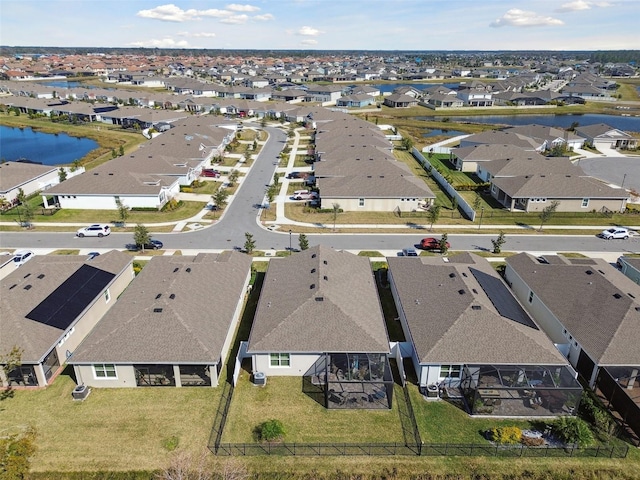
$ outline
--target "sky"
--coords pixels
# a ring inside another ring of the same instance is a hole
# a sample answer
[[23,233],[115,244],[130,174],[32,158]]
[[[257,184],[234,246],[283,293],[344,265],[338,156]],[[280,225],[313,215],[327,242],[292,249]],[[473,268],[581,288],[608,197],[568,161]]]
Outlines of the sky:
[[213,0],[0,0],[0,45],[13,46],[86,47],[115,47],[306,50],[598,50],[640,49],[640,0],[325,0],[256,0],[238,3]]

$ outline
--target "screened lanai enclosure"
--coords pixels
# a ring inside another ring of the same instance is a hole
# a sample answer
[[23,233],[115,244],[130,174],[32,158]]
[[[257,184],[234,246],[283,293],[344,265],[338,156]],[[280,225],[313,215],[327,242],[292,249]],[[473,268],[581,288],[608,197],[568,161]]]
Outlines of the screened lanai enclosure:
[[460,387],[468,410],[474,415],[513,416],[544,416],[573,415],[577,409],[581,396],[582,390],[581,386],[574,376],[572,370],[566,366],[532,366],[464,365]]
[[331,409],[390,409],[392,405],[393,389],[393,377],[387,356],[383,353],[376,354],[368,353],[325,353],[316,362],[305,374],[303,378],[303,391],[325,407]]

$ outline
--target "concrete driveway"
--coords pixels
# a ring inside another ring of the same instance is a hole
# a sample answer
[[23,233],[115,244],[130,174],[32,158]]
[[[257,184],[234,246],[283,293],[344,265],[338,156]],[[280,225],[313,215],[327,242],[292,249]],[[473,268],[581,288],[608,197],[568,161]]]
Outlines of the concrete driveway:
[[640,156],[618,156],[616,157],[598,157],[584,158],[578,161],[578,165],[589,175],[600,179],[610,184],[623,187],[628,190],[634,189],[640,193]]

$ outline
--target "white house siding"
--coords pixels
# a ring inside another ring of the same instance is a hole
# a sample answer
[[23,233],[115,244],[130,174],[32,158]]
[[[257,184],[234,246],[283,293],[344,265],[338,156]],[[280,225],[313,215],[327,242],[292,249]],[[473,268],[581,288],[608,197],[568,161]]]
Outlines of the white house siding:
[[28,196],[40,190],[45,190],[50,187],[59,183],[58,170],[54,166],[52,171],[36,177],[26,182],[20,184],[9,190],[5,193],[0,191],[0,193],[7,201],[11,202],[17,198],[20,189]]
[[567,358],[572,366],[576,369],[581,349],[580,344],[572,337],[570,332],[564,332],[565,328],[562,324],[534,293],[530,301],[529,301],[531,290],[527,284],[523,281],[511,267],[507,264],[505,271],[505,278],[512,291],[536,322],[540,328],[544,331],[554,344],[562,346],[558,350],[565,355],[567,345],[569,344],[569,349]]
[[424,203],[424,198],[415,197],[402,199],[398,198],[368,198],[364,197],[364,206],[360,206],[360,198],[334,198],[322,197],[322,208],[331,208],[334,203],[339,204],[341,209],[345,211],[393,211],[397,209],[407,212],[418,210],[418,204]]
[[115,367],[117,378],[113,379],[100,378],[96,378],[93,365],[74,365],[74,370],[78,385],[86,385],[90,387],[105,388],[131,388],[137,386],[136,380],[135,371],[132,365],[120,365],[116,364]]
[[[114,195],[58,195],[57,198],[61,208],[92,210],[117,210]],[[161,202],[158,195],[148,196],[120,196],[121,202],[131,208],[157,208],[167,202]]]
[[461,171],[466,172],[475,172],[478,168],[478,162],[476,161],[464,161],[464,162],[458,159],[456,163],[458,164],[456,165]]
[[[223,367],[227,359],[229,351],[237,329],[240,322],[241,315],[245,301],[245,295],[241,295],[238,300],[234,314],[221,352],[221,361]],[[244,283],[242,291],[246,292],[248,287],[251,275],[249,271]],[[218,382],[217,373],[213,367],[212,370],[212,384],[217,386]]]
[[[290,354],[290,367],[270,367],[270,353],[266,354],[254,354],[252,357],[252,372],[263,372],[267,377],[272,376],[303,376],[323,354]],[[285,352],[271,352],[274,353],[287,353]]]
[[[626,199],[596,199],[590,198],[587,207],[582,207],[582,199],[558,199],[559,203],[557,209],[558,212],[590,212],[594,210],[599,211],[604,207],[615,212],[624,212],[626,205]],[[526,211],[529,212],[541,212],[545,207],[549,206],[552,199],[547,199],[547,202],[536,202],[528,201]]]

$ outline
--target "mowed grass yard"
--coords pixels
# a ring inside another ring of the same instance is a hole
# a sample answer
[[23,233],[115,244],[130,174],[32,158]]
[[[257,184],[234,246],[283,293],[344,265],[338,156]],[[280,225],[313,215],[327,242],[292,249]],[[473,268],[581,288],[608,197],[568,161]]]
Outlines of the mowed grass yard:
[[10,433],[24,426],[34,426],[37,432],[36,444],[37,450],[32,462],[32,471],[150,470],[164,467],[172,454],[162,445],[172,437],[178,438],[178,448],[200,453],[207,444],[221,391],[217,388],[139,388],[105,389],[93,388],[85,402],[73,401],[71,393],[76,384],[69,375],[62,374],[50,386],[38,391],[15,391],[15,396],[0,403],[0,432]]
[[[254,429],[264,421],[274,419],[282,421],[286,431],[285,443],[403,443],[404,439],[396,402],[391,410],[328,410],[302,392],[302,379],[298,377],[269,377],[265,387],[256,387],[250,382],[249,373],[244,370],[235,389],[230,411],[222,438],[222,443],[255,443]],[[397,386],[393,396],[403,394]]]

